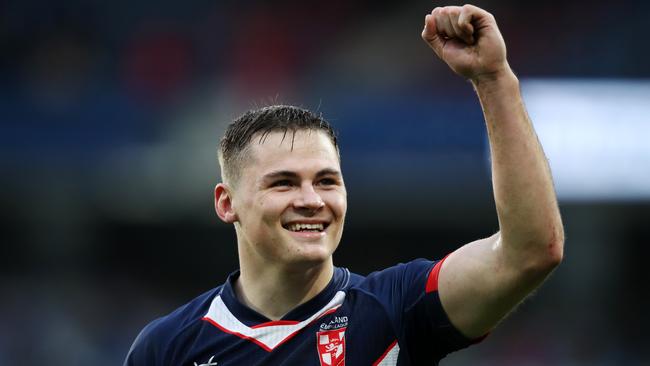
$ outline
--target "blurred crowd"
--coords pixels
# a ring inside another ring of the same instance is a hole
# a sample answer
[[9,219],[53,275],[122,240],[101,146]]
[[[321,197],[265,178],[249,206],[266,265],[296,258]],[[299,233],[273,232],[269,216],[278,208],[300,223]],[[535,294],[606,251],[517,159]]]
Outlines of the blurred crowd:
[[[424,15],[440,3],[419,0],[411,2],[333,0],[317,3],[284,0],[113,2],[71,0],[56,2],[26,0],[4,2],[0,14],[0,203],[0,366],[49,364],[74,365],[119,365],[135,335],[146,323],[221,282],[237,265],[233,232],[212,214],[211,189],[219,178],[215,146],[226,124],[245,109],[272,103],[292,103],[318,110],[340,130],[343,160],[350,197],[350,217],[337,262],[363,274],[412,257],[439,257],[463,243],[489,234],[498,227],[492,204],[481,112],[469,86],[440,64],[419,38]],[[449,365],[640,365],[648,363],[645,307],[650,301],[643,286],[648,277],[643,269],[649,232],[643,218],[650,214],[649,202],[561,203],[567,226],[567,261],[543,289],[485,342],[442,363]],[[650,2],[625,0],[621,3],[481,1],[474,3],[494,13],[507,42],[510,64],[521,78],[649,78],[650,51],[645,34]],[[407,212],[400,220],[387,215],[385,205]],[[373,256],[360,256],[369,245],[375,249]],[[416,190],[426,191],[425,197],[412,197]],[[422,166],[433,162],[435,169],[423,171]]]

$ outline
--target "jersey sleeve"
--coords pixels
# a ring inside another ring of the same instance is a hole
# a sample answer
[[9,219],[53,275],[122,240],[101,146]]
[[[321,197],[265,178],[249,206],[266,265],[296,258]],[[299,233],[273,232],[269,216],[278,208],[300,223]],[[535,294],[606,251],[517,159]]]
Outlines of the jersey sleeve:
[[193,327],[202,324],[201,320],[209,307],[213,297],[220,291],[221,286],[202,294],[188,303],[178,308],[169,314],[153,321],[144,327],[133,343],[123,364],[125,366],[153,366],[176,365],[175,359],[171,358],[178,349],[182,347],[186,339],[182,334]]
[[443,261],[431,261],[419,259],[405,264],[400,264],[372,274],[367,277],[366,285],[368,290],[381,302],[389,317],[398,336],[398,340],[402,348],[406,347],[411,360],[414,364],[433,364],[449,353],[466,347],[477,342],[463,336],[451,323],[440,302],[437,283],[439,270]]
[[161,319],[157,319],[146,326],[139,334],[134,341],[129,351],[123,364],[123,366],[134,366],[159,365],[159,359],[158,354],[160,351],[159,341],[156,336],[156,328]]

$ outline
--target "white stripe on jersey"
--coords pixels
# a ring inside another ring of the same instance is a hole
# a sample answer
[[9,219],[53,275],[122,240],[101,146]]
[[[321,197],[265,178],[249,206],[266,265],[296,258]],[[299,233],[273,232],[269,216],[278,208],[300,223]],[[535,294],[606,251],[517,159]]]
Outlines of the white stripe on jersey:
[[386,353],[384,357],[380,362],[375,364],[377,366],[393,366],[397,365],[398,356],[399,354],[400,348],[398,343],[395,343],[393,347]]
[[220,296],[216,296],[213,300],[205,318],[223,327],[226,331],[239,334],[247,338],[251,338],[272,350],[295,333],[305,327],[328,311],[331,311],[341,306],[346,295],[344,291],[338,291],[329,303],[309,318],[297,324],[285,324],[271,325],[258,328],[252,328],[247,326],[241,322],[232,314],[223,301]]

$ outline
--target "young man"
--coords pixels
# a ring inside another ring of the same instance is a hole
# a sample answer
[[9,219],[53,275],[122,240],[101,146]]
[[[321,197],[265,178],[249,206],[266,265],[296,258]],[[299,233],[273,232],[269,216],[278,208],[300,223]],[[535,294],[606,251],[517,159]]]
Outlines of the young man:
[[447,354],[480,340],[560,263],[563,251],[563,229],[547,163],[523,105],[517,79],[506,62],[505,45],[492,15],[477,7],[467,6],[436,8],[426,18],[422,36],[435,53],[454,71],[472,82],[484,111],[491,148],[494,191],[500,231],[493,236],[464,245],[441,261],[416,260],[363,277],[333,266],[332,256],[341,238],[346,211],[346,191],[341,171],[335,134],[325,120],[303,109],[277,105],[246,113],[230,126],[221,142],[220,157],[223,181],[215,188],[215,208],[220,219],[235,226],[241,268],[222,285],[206,293],[167,316],[150,323],[135,340],[124,365],[408,365],[435,364]]

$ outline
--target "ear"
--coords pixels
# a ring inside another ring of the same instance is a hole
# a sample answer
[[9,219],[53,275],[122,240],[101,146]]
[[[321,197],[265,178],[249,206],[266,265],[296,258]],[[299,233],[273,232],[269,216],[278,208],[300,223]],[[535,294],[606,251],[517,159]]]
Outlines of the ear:
[[219,183],[215,188],[214,194],[215,196],[215,209],[218,216],[221,220],[227,223],[233,223],[239,220],[238,219],[237,215],[234,211],[232,204],[232,196],[230,192],[230,188],[223,183]]

